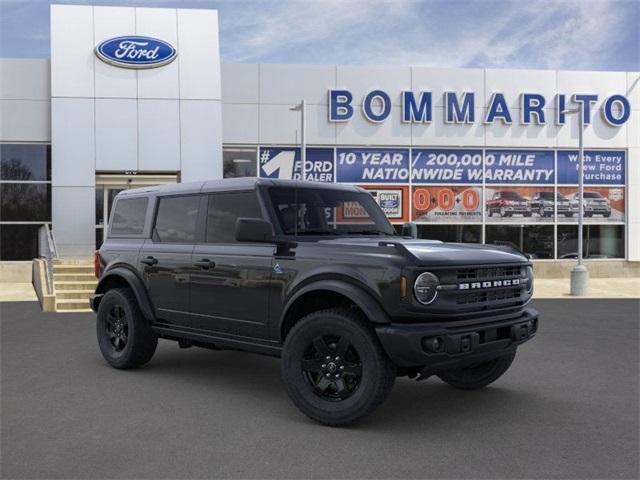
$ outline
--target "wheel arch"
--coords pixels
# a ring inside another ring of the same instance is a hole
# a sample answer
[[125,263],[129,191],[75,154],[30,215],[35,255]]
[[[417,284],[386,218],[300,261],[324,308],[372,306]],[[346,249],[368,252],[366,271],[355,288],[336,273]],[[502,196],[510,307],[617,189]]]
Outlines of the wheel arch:
[[342,280],[327,280],[315,281],[301,288],[287,301],[279,322],[278,329],[281,341],[283,340],[292,327],[302,316],[315,311],[342,305],[355,308],[361,311],[368,321],[378,324],[390,323],[390,318],[378,301],[362,288]]
[[[142,280],[135,272],[123,266],[117,266],[107,271],[100,279],[96,288],[95,293],[98,299],[109,290],[115,288],[130,288],[135,296],[139,307],[144,316],[148,321],[153,323],[155,320],[152,304]],[[99,300],[96,305],[96,312],[99,305]]]

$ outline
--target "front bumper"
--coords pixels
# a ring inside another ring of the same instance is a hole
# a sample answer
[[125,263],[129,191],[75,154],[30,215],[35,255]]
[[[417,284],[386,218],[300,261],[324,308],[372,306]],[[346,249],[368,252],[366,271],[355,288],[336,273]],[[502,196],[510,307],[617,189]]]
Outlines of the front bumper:
[[[535,336],[538,328],[538,312],[533,309],[525,309],[514,317],[513,314],[486,318],[481,321],[449,322],[441,324],[391,324],[377,327],[376,332],[381,343],[387,354],[396,365],[402,367],[424,367],[433,372],[455,368],[488,360],[511,352],[519,345]],[[439,348],[435,351],[429,348],[431,340],[438,338]]]

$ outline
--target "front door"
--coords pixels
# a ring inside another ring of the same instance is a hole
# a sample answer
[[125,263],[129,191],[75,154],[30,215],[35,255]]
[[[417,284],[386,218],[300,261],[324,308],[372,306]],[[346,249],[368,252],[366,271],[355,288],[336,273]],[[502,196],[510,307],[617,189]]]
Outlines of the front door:
[[152,238],[146,240],[139,254],[140,269],[155,310],[156,317],[160,323],[186,327],[191,326],[189,313],[190,277],[192,270],[192,256],[196,239],[196,228],[201,195],[178,195],[158,198],[154,223],[152,230]]
[[255,191],[211,193],[208,197],[204,243],[196,244],[191,261],[196,269],[191,276],[191,312],[193,328],[236,336],[259,338],[268,338],[268,301],[272,278],[272,265],[275,248],[273,244],[257,243],[241,243],[235,241],[235,225],[237,217],[264,218]]

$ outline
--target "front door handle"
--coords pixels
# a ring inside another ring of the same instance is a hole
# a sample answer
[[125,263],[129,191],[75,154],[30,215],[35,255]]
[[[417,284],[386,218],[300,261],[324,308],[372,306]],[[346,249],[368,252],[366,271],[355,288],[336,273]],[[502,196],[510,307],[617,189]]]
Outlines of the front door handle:
[[151,266],[155,265],[158,263],[158,259],[152,256],[148,256],[148,257],[141,259],[141,263]]
[[209,259],[202,259],[202,260],[194,262],[194,266],[199,267],[203,269],[207,269],[214,268],[215,266],[215,262],[214,262]]

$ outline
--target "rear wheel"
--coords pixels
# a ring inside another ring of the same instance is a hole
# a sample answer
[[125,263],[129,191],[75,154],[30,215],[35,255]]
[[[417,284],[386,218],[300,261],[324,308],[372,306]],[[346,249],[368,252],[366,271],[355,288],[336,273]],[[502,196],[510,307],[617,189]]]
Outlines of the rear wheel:
[[108,290],[100,302],[97,314],[97,336],[100,349],[105,360],[114,368],[123,369],[138,367],[147,363],[152,357],[157,347],[158,339],[139,309],[135,296],[129,288]]
[[289,395],[293,402],[304,414],[321,423],[333,426],[346,425],[368,414],[384,401],[394,385],[396,373],[395,367],[386,355],[369,325],[357,315],[345,309],[329,309],[312,313],[303,318],[293,327],[284,344],[282,356],[282,375]]
[[470,390],[482,388],[490,384],[502,376],[508,369],[512,363],[515,357],[515,351],[511,353],[486,362],[468,367],[453,369],[439,373],[438,377],[446,383],[456,388]]

